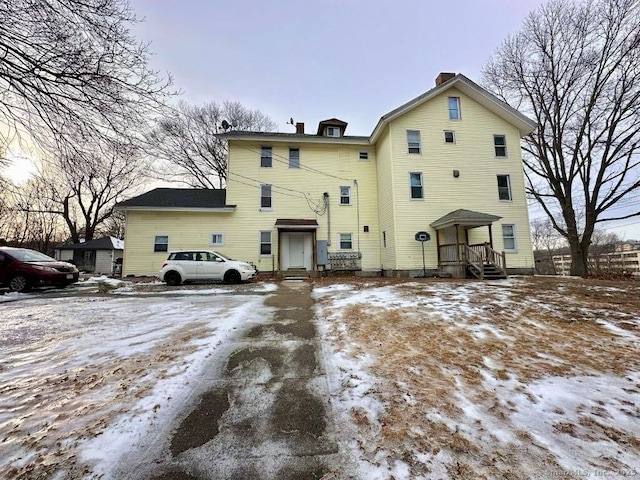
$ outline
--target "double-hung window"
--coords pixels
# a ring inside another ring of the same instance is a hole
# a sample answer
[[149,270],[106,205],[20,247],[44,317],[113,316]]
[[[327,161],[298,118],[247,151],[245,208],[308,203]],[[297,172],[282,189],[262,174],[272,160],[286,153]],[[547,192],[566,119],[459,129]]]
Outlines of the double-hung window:
[[260,255],[272,255],[272,231],[260,231],[260,241],[259,245],[260,251]]
[[272,209],[272,185],[266,184],[260,185],[260,205],[261,209]]
[[515,233],[515,225],[511,224],[502,224],[503,243],[503,247],[505,251],[509,251],[513,252],[517,250],[516,238]]
[[459,97],[448,97],[448,102],[449,120],[460,120],[460,101]]
[[272,147],[268,146],[262,146],[261,149],[261,155],[260,166],[268,168],[272,167]]
[[340,233],[339,236],[339,248],[342,250],[350,250],[353,248],[352,235],[351,233]]
[[343,205],[350,205],[351,203],[351,187],[349,186],[340,186],[340,204]]
[[212,233],[210,237],[210,245],[215,246],[222,246],[224,243],[224,237],[222,233]]
[[414,130],[407,130],[407,146],[409,154],[421,154],[420,135],[420,131]]
[[409,174],[410,178],[410,199],[421,199],[424,197],[423,190],[423,177],[422,173],[418,172],[412,172]]
[[289,168],[300,168],[300,149],[298,148],[289,148]]
[[508,201],[512,200],[511,188],[510,183],[510,175],[497,175],[497,181],[499,197],[500,200],[508,200]]
[[444,139],[445,143],[450,144],[454,144],[455,142],[455,132],[453,131],[444,131]]
[[494,148],[496,157],[507,157],[506,144],[506,140],[505,135],[494,135]]
[[167,235],[156,235],[154,238],[154,252],[168,252],[168,248],[169,238]]

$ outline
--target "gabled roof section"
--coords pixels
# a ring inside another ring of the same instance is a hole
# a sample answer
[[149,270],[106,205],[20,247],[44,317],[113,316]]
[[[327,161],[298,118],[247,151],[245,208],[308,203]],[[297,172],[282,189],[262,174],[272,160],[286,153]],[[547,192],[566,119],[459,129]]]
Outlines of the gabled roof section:
[[530,119],[463,75],[459,73],[452,78],[395,109],[382,116],[371,135],[370,142],[375,143],[378,137],[382,132],[388,123],[420,105],[454,87],[506,121],[515,126],[520,132],[521,137],[530,133],[536,128],[537,123]]
[[119,203],[114,207],[118,210],[197,210],[220,211],[233,211],[236,205],[226,205],[226,189],[220,189],[216,190],[210,189],[176,188],[157,188],[133,198]]
[[447,214],[431,223],[430,226],[437,229],[445,228],[453,225],[472,226],[484,226],[489,225],[503,217],[462,209],[458,209]]
[[55,249],[59,250],[120,250],[124,249],[124,244],[123,240],[109,236],[83,242],[65,245],[61,245]]

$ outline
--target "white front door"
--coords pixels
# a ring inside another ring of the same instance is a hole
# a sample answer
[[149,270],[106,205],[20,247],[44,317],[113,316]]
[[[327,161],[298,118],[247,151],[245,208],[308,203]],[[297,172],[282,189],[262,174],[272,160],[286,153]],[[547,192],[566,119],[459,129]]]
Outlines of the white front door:
[[288,251],[289,257],[288,268],[305,268],[305,233],[289,233],[289,247]]

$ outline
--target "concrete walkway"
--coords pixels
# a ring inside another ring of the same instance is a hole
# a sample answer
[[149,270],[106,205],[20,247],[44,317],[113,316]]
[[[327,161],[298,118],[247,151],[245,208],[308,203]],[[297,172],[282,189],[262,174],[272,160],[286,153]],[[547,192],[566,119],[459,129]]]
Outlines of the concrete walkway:
[[197,400],[195,410],[188,412],[170,441],[171,461],[156,469],[153,478],[157,480],[206,479],[260,480],[265,479],[300,480],[349,478],[345,473],[345,461],[338,452],[336,429],[331,417],[327,381],[322,364],[321,351],[315,328],[310,285],[304,282],[283,281],[275,293],[266,300],[266,305],[274,308],[273,318],[249,327],[228,350],[228,354],[210,378],[212,387]]

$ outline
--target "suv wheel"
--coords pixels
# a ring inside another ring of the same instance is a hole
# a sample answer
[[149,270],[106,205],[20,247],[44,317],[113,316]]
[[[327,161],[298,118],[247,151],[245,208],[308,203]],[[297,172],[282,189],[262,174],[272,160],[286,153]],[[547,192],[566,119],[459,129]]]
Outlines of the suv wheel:
[[182,280],[181,277],[179,273],[175,271],[170,271],[165,274],[164,279],[168,286],[179,286]]
[[224,279],[225,283],[234,284],[240,283],[241,279],[241,276],[239,272],[235,270],[230,270],[225,273]]
[[11,291],[18,292],[25,292],[30,291],[31,287],[28,280],[26,276],[22,274],[17,274],[12,277],[9,283],[9,287]]

